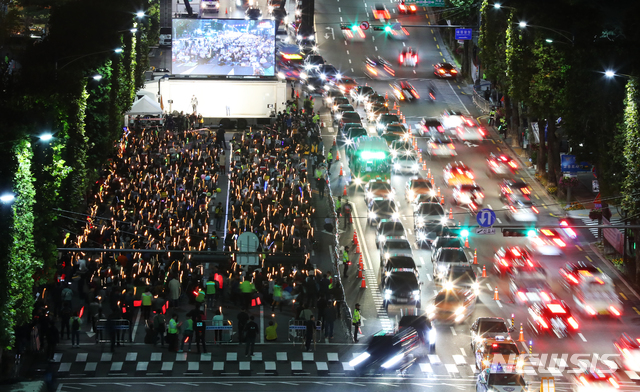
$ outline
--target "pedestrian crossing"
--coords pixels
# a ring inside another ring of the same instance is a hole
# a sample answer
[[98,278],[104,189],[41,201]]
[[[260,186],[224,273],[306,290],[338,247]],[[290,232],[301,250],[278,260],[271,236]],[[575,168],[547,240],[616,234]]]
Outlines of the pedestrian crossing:
[[[357,376],[355,369],[349,364],[350,360],[360,355],[361,351],[348,353],[326,352],[267,352],[256,352],[250,357],[246,357],[241,353],[234,352],[220,353],[176,353],[160,352],[141,354],[135,352],[125,353],[75,353],[71,352],[59,353],[54,356],[54,361],[58,366],[58,376],[63,378],[76,377],[111,377],[124,376],[145,377],[164,376],[168,377],[187,376],[326,376]],[[462,355],[417,354],[417,362],[402,375],[406,377],[476,379],[477,373],[474,358]],[[526,360],[524,367],[525,376],[532,378],[553,376],[560,380],[569,379],[579,372],[560,357],[550,361],[547,367],[540,367]],[[632,371],[617,371],[616,376],[622,382],[640,382],[640,375]],[[379,370],[375,373],[388,376],[394,375],[395,371],[384,372]]]
[[[587,218],[581,218],[582,221],[585,225],[590,226],[596,226],[598,225],[598,221]],[[612,218],[610,221],[611,225],[623,225],[624,223],[621,219],[617,218]],[[596,227],[595,227],[587,229],[594,235],[595,238],[598,238],[598,228]]]

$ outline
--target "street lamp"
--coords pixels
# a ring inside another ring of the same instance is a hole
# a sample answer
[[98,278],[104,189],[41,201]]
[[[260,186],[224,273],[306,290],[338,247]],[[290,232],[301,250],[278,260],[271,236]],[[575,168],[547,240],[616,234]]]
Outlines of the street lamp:
[[521,22],[523,21],[519,22],[519,26],[520,28],[524,28],[527,27],[527,23],[525,22]]
[[43,133],[43,134],[39,136],[39,138],[41,141],[46,142],[50,141],[53,137],[54,136],[50,133]]
[[58,68],[58,63],[56,60],[55,67],[56,71],[62,70],[64,68],[70,64],[80,59],[99,54],[107,53],[111,52],[118,53],[118,54],[123,52],[123,48],[115,48],[117,49],[110,50],[106,50],[94,52],[82,55],[73,56],[69,56],[61,58],[60,60],[62,60],[74,57],[72,60],[59,67]]
[[141,18],[142,18],[146,15],[144,11],[139,11],[136,13],[136,17]]
[[511,9],[515,10],[517,8],[506,6],[504,6],[499,3],[494,3],[493,6],[496,9]]
[[4,204],[8,204],[12,203],[15,199],[15,195],[12,193],[5,193],[1,195],[0,196],[0,202],[2,202]]
[[95,81],[100,81],[103,77],[102,75],[98,74],[97,74],[92,77]]

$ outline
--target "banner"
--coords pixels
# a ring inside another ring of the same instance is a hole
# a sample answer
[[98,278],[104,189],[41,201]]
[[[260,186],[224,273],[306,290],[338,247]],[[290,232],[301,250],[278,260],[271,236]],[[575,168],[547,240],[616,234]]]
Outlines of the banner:
[[[603,233],[604,237],[609,243],[618,253],[623,254],[624,238],[623,233],[619,229],[611,228],[603,228]],[[603,217],[602,220],[603,225],[610,225],[610,221]]]

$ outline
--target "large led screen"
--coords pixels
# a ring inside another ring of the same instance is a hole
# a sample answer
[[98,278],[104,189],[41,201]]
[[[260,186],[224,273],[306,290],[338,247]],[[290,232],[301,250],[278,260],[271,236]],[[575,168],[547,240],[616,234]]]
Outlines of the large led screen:
[[275,22],[271,20],[200,19],[173,19],[172,56],[172,75],[197,75],[267,77],[275,75]]

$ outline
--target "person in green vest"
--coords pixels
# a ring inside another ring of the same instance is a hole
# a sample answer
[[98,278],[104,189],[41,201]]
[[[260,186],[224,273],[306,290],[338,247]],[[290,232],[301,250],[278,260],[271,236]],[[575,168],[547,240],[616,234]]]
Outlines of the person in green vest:
[[147,320],[150,318],[151,313],[153,296],[149,287],[142,295],[141,298],[143,314],[144,319]]
[[359,303],[356,303],[352,318],[352,324],[354,329],[353,334],[354,342],[358,344],[358,339],[357,337],[361,322],[360,305]]
[[348,268],[350,263],[349,258],[349,247],[347,246],[345,246],[343,251],[342,262],[343,260],[344,270],[344,278],[347,279],[348,277]]
[[282,304],[282,286],[278,283],[280,282],[276,282],[274,285],[273,290],[273,294],[272,311],[276,310],[275,309],[276,303],[279,307],[279,309],[282,313],[283,302]]
[[254,284],[250,282],[251,281],[245,279],[240,285],[240,290],[242,294],[244,307],[248,309],[251,305],[251,301],[254,291],[255,293],[255,288]]
[[167,342],[169,347],[169,351],[178,351],[178,329],[181,324],[182,323],[178,324],[177,319],[178,319],[178,315],[174,313],[168,323],[167,330]]
[[202,288],[198,288],[198,290],[199,291],[195,292],[196,296],[195,300],[197,308],[201,308],[203,303],[204,303],[205,297],[206,296],[204,291]]
[[313,117],[312,119],[313,123],[317,125],[319,122],[320,118],[318,113],[316,112]]
[[336,213],[338,217],[341,215],[342,207],[342,201],[341,196],[338,196],[337,200],[335,202],[335,207]]
[[216,291],[216,283],[213,274],[210,274],[209,278],[206,283],[205,286],[206,297],[207,301],[207,305],[210,309],[214,307],[214,303]]
[[327,156],[327,160],[328,166],[327,170],[330,172],[332,163],[333,163],[333,155],[331,151],[329,151]]
[[190,352],[192,343],[194,331],[193,319],[191,318],[187,318],[185,327],[183,333],[180,350],[177,352],[181,353],[184,352],[184,346],[187,341],[188,343],[188,352],[189,350]]

